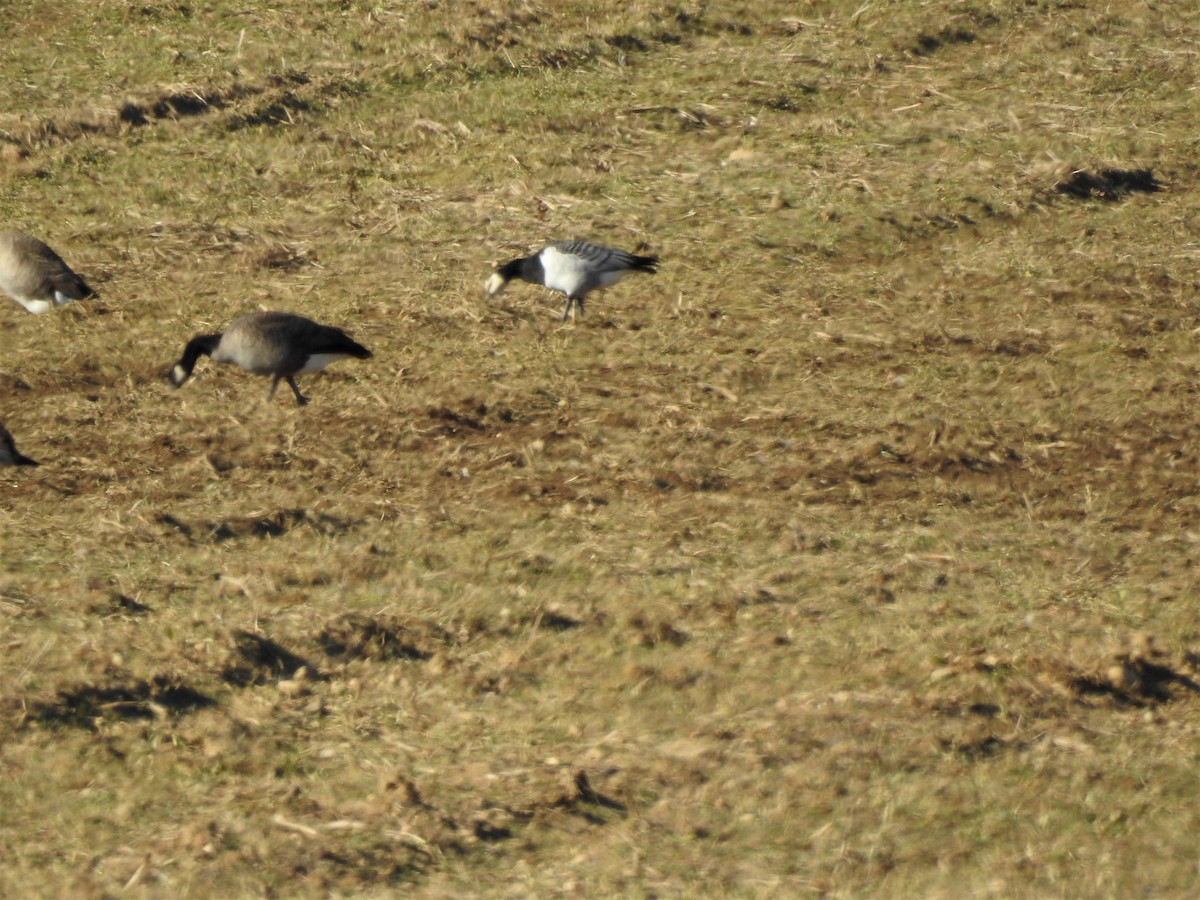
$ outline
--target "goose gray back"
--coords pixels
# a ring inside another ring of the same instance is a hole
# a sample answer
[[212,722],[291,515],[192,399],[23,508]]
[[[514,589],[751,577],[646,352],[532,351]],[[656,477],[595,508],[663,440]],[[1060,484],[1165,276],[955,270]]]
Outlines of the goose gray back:
[[284,312],[255,311],[236,318],[223,333],[196,336],[188,342],[182,356],[170,372],[170,379],[176,387],[182,386],[189,378],[199,357],[207,354],[214,362],[235,365],[247,371],[272,378],[266,398],[271,399],[280,380],[284,380],[292,389],[299,405],[305,405],[309,400],[302,395],[295,380],[296,375],[319,371],[332,362],[349,357],[367,359],[373,354],[339,328],[319,324],[302,316]]
[[37,462],[23,455],[17,449],[13,437],[4,425],[0,422],[0,466],[37,466]]
[[54,250],[41,241],[23,232],[2,232],[0,236],[0,288],[30,312],[37,314],[95,295],[93,289],[64,262]]
[[573,306],[582,314],[586,295],[593,290],[609,287],[631,272],[656,273],[659,260],[654,256],[642,256],[577,239],[551,243],[531,256],[512,260],[497,268],[484,284],[488,297],[496,297],[514,277],[567,295],[562,320],[568,320]]

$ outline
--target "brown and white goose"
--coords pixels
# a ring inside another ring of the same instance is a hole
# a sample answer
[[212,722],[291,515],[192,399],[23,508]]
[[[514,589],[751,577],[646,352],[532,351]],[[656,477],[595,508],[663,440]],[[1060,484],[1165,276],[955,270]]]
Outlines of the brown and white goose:
[[189,341],[180,359],[171,370],[170,379],[176,387],[182,386],[191,375],[196,362],[201,355],[208,355],[214,362],[236,365],[254,374],[269,376],[271,380],[267,398],[271,399],[280,380],[286,381],[293,391],[299,405],[309,402],[296,385],[295,376],[320,370],[332,362],[349,357],[367,359],[373,354],[339,328],[319,324],[302,316],[284,312],[256,311],[237,318],[221,333],[196,336]]
[[54,250],[41,241],[23,232],[0,232],[0,288],[30,312],[37,314],[95,295],[93,289],[64,262]]

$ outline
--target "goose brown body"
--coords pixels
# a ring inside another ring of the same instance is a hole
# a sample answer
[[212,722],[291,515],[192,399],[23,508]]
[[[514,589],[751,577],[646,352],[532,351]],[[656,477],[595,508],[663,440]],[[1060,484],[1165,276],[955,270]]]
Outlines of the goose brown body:
[[258,311],[236,318],[223,333],[196,336],[187,344],[182,356],[170,373],[171,380],[178,388],[188,380],[199,357],[207,354],[214,362],[235,365],[249,372],[271,377],[268,399],[272,397],[280,380],[286,381],[293,391],[299,405],[308,403],[295,382],[295,375],[318,371],[336,360],[350,357],[364,359],[371,357],[371,352],[348,336],[342,329],[319,324],[302,316],[284,312]]
[[94,295],[92,288],[64,262],[56,252],[43,242],[23,232],[0,232],[0,288],[30,312],[41,313]]

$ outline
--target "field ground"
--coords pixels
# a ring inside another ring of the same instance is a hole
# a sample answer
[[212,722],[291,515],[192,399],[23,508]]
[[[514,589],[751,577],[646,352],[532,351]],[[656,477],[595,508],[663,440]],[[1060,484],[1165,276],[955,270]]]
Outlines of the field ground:
[[[973,2],[364,2],[259,4],[33,0],[0,4],[0,221],[44,237],[99,289],[102,299],[38,317],[1,305],[0,416],[40,467],[0,472],[0,881],[13,896],[699,896],[1190,896],[1200,881],[1200,626],[1197,622],[1200,260],[1199,3],[985,0]],[[248,374],[207,364],[178,392],[164,378],[186,340],[257,306],[292,310],[346,328],[376,354],[302,379],[307,408]],[[564,326],[559,298],[526,284],[486,302],[481,286],[491,266],[567,235],[662,255],[659,275],[630,277]]]

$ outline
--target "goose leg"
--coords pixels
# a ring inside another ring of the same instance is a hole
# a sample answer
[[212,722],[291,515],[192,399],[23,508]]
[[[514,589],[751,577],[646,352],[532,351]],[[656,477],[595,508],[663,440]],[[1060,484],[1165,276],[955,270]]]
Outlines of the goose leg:
[[294,392],[298,405],[302,406],[308,404],[308,399],[302,395],[293,376],[290,375],[285,378],[287,382]]

